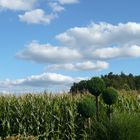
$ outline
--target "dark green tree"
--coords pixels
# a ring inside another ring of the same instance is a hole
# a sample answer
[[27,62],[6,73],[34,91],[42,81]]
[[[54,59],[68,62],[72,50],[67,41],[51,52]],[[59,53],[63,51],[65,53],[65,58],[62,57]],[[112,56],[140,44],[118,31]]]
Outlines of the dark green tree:
[[103,91],[105,88],[105,83],[104,82],[101,78],[97,77],[93,77],[95,78],[90,78],[92,79],[88,81],[87,84],[88,91],[93,95],[95,96],[96,100],[96,118],[99,122],[99,103],[98,99],[99,101],[99,96]]
[[140,76],[136,76],[135,79],[135,88],[138,90],[140,90]]
[[[104,80],[106,87],[113,87],[118,90],[127,89],[126,86],[127,84],[131,91],[132,90],[136,90],[140,91],[140,77],[139,75],[135,76],[134,75],[130,73],[131,74],[126,74],[122,72],[120,73],[122,74],[115,74],[112,72],[108,73],[107,75],[103,75],[100,77]],[[88,81],[89,80],[84,80],[82,81],[78,82],[80,83],[74,83],[71,88],[70,91],[72,93],[85,93],[88,89],[87,85]]]
[[80,93],[78,92],[83,93],[85,93],[87,90],[87,81],[85,80],[83,80],[78,83],[74,83],[71,88],[70,91],[72,93]]
[[112,108],[112,105],[116,102],[118,98],[118,94],[117,90],[111,87],[106,88],[103,92],[102,95],[103,101],[106,102],[104,103],[108,105],[108,109],[107,113],[109,117],[110,121],[112,117],[112,111],[113,113],[111,106]]

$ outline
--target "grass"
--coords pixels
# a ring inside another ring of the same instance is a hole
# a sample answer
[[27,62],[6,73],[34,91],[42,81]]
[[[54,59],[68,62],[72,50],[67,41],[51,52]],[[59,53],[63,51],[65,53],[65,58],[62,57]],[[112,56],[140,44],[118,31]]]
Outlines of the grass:
[[[111,124],[110,124],[106,114],[106,105],[102,102],[102,98],[100,96],[100,122],[97,122],[95,116],[89,119],[85,119],[78,114],[77,107],[78,103],[82,101],[82,100],[86,95],[77,95],[73,96],[69,94],[54,95],[48,94],[44,94],[34,95],[30,94],[17,97],[15,96],[0,96],[0,137],[3,139],[9,139],[13,140],[20,139],[32,140],[36,139],[45,140],[90,140],[94,139],[99,140],[139,140],[140,138],[139,129],[140,131],[140,102],[137,98],[138,94],[136,93],[127,93],[123,91],[119,94],[119,99],[115,105],[113,105],[114,114],[113,115],[113,120]],[[90,120],[90,126],[88,124]]]

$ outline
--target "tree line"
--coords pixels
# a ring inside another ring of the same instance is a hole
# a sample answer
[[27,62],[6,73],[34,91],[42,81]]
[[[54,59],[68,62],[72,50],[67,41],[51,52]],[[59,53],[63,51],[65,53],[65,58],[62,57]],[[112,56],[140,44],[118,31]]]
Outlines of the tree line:
[[[130,73],[131,74],[126,74],[122,72],[120,73],[122,74],[115,74],[112,72],[109,73],[105,75],[101,75],[101,77],[100,77],[105,83],[106,87],[112,87],[118,90],[123,90],[121,89],[130,90],[136,90],[140,91],[140,75],[134,76],[134,75]],[[91,82],[89,81],[95,77],[93,77],[89,80],[83,80],[77,83],[73,83],[73,84],[70,89],[70,92],[73,93],[81,92],[82,93],[88,91],[88,82]]]

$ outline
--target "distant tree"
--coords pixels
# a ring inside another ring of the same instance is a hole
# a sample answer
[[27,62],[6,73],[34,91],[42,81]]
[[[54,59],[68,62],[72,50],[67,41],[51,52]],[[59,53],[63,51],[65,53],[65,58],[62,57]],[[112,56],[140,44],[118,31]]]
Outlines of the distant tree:
[[135,90],[136,88],[136,87],[135,83],[136,85],[135,80],[136,76],[135,78],[131,73],[126,77],[127,79],[127,84],[129,85],[130,89]]
[[73,84],[70,89],[70,93],[74,93],[74,94],[78,92],[78,84],[77,83],[73,83]]
[[87,81],[85,80],[83,80],[79,82],[78,85],[78,90],[81,92],[86,92],[87,90]]
[[70,92],[73,93],[80,93],[78,92],[83,93],[85,93],[87,90],[87,81],[85,80],[83,80],[78,83],[74,83],[71,87]]
[[120,75],[116,74],[114,74],[111,72],[107,75],[102,76],[102,78],[105,82],[107,87],[113,87],[119,90],[124,89],[124,84],[126,84],[131,88],[129,89],[133,89],[132,90],[140,88],[140,85],[136,87],[135,78],[137,78],[130,73],[131,74],[127,75],[124,73],[122,71]]
[[135,88],[138,90],[140,90],[140,76],[136,76],[135,79]]
[[[132,74],[131,73],[129,74],[128,75],[122,72],[120,73],[122,74],[115,74],[112,72],[108,73],[107,75],[103,75],[100,77],[104,80],[106,87],[113,87],[118,90],[124,89],[126,88],[127,90],[126,85],[131,89],[129,90],[140,90],[140,74],[139,76],[135,76]],[[79,93],[77,92],[84,93],[88,90],[88,87],[87,86],[88,80],[82,80],[84,81],[80,81],[79,83],[74,83],[71,88],[70,91],[70,92],[75,93]]]

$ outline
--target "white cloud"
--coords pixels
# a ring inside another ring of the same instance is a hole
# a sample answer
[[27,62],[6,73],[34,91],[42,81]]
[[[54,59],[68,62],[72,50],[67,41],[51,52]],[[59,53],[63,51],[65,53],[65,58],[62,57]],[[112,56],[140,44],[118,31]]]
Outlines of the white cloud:
[[71,4],[78,3],[80,1],[78,0],[59,0],[57,1],[61,4]]
[[62,44],[73,47],[79,46],[81,49],[81,47],[87,49],[87,47],[93,49],[101,47],[107,47],[115,45],[119,46],[123,44],[131,44],[140,43],[139,36],[140,38],[140,23],[129,22],[125,24],[119,23],[118,25],[114,25],[107,23],[98,23],[100,24],[93,23],[86,27],[78,27],[72,28],[63,33],[60,34],[55,37],[62,43]]
[[[17,54],[17,58],[29,60],[39,63],[43,63],[47,64],[48,67],[49,65],[49,69],[56,69],[61,68],[59,69],[80,70],[94,70],[103,69],[108,67],[108,63],[104,62],[103,65],[98,62],[105,61],[107,61],[107,59],[124,58],[133,57],[140,57],[140,23],[138,23],[130,22],[125,24],[119,23],[118,25],[114,25],[106,23],[101,23],[97,24],[93,23],[86,27],[77,27],[69,29],[67,31],[56,36],[62,46],[57,47],[49,44],[41,44],[32,42],[32,43],[28,45],[25,49]],[[97,62],[98,63],[94,63],[92,62]]]
[[[126,48],[124,47],[122,51],[122,57],[126,56],[127,57],[140,57],[140,46],[134,45],[132,46],[128,47],[130,48]],[[126,50],[127,50],[127,51],[126,52]]]
[[[51,73],[42,73],[44,74],[37,75],[33,75],[26,78],[14,80],[11,80],[7,79],[3,81],[0,81],[0,92],[5,91],[5,93],[8,91],[2,90],[7,88],[11,90],[9,91],[12,91],[24,92],[24,90],[25,88],[25,91],[29,91],[30,88],[35,89],[41,88],[45,90],[46,89],[51,89],[53,86],[53,88],[57,87],[55,88],[63,87],[64,90],[70,87],[73,83],[74,82],[78,82],[82,80],[87,79],[87,77],[78,77],[72,78],[74,77],[66,76],[61,74]],[[21,91],[20,90],[21,88]]]
[[94,63],[90,61],[85,61],[87,62],[77,63],[75,66],[75,68],[78,70],[100,70],[108,68],[109,64],[106,62],[102,61],[98,61],[95,63]]
[[38,0],[0,0],[0,8],[4,9],[17,10],[28,10],[32,9],[37,1]]
[[122,48],[112,47],[114,48],[109,47],[111,48],[104,48],[96,49],[93,53],[93,57],[96,58],[101,59],[105,59],[114,58],[119,56],[122,55]]
[[56,2],[50,2],[49,5],[52,9],[53,12],[60,12],[65,10],[65,8],[58,3]]
[[120,58],[135,57],[140,57],[140,46],[134,45],[132,46],[119,48],[115,47],[97,49],[92,53],[94,54],[92,54],[94,58],[99,59],[105,59],[116,58]]
[[76,70],[74,64],[68,63],[69,64],[65,63],[67,64],[56,64],[50,65],[44,69],[49,70],[60,70],[58,69],[67,70],[71,70],[69,71],[74,70]]
[[86,57],[97,59],[103,58],[107,59],[110,58],[119,57],[123,55],[124,53],[124,57],[136,57],[140,56],[139,50],[140,42],[140,23],[130,22],[129,22],[125,24],[119,23],[118,25],[114,25],[107,23],[101,23],[97,24],[93,23],[86,27],[78,27],[72,28],[63,33],[60,34],[55,37],[60,41],[63,46],[66,46],[72,48],[76,48],[80,53]]
[[[36,42],[32,42],[22,51],[16,54],[17,58],[22,59],[33,61],[39,63],[43,63],[47,65],[48,65],[48,69],[51,70],[63,69],[70,70],[80,70],[84,71],[91,70],[98,70],[105,69],[108,67],[108,63],[103,61],[98,61],[95,63],[94,63],[90,61],[85,61],[85,60],[84,56],[80,55],[80,53],[76,50],[64,47],[61,47],[53,46],[49,44],[40,44]],[[78,62],[82,60],[84,61],[80,62]]]
[[29,44],[25,49],[26,50],[20,51],[22,52],[17,53],[17,58],[29,60],[39,63],[51,64],[54,63],[65,63],[70,62],[81,59],[81,56],[76,50],[67,48],[65,47],[61,47],[53,46],[49,44],[40,44],[36,42],[33,42]]
[[39,23],[46,24],[50,24],[52,20],[56,18],[57,16],[57,15],[52,13],[47,15],[45,15],[45,12],[41,9],[37,9],[29,11],[28,11],[23,14],[25,15],[19,15],[20,20],[24,22],[26,22],[30,24],[41,24]]
[[91,71],[96,70],[102,70],[108,68],[109,64],[106,62],[102,61],[98,61],[95,63],[94,63],[90,61],[85,61],[85,62],[70,64],[57,64],[49,66],[45,69],[50,70],[54,70],[63,69],[72,71],[73,70],[88,71],[93,70]]
[[[52,21],[53,20],[57,18],[60,12],[65,11],[64,5],[62,4],[69,4],[76,3],[79,1],[77,0],[57,0],[53,1],[49,0],[45,2],[45,1],[33,0],[0,0],[0,9],[1,11],[7,9],[15,11],[26,11],[22,14],[19,14],[18,16],[20,21],[25,22],[31,24],[50,24]],[[49,12],[44,9],[42,9],[42,6],[44,3],[49,10],[51,7],[50,13],[47,13],[46,15],[46,12]]]

